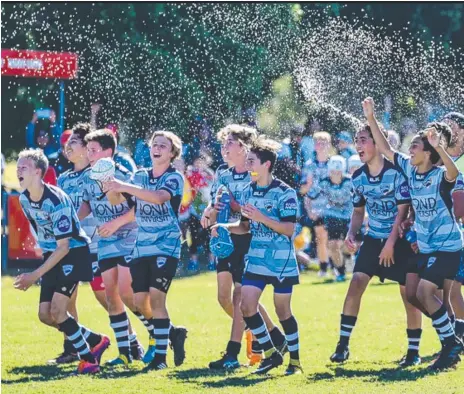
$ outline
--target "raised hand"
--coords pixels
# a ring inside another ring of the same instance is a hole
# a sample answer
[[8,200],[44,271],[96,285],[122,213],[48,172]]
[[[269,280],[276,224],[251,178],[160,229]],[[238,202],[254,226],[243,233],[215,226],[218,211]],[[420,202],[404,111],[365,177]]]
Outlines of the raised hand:
[[362,105],[365,117],[368,119],[373,118],[374,116],[374,110],[375,104],[373,98],[369,97],[367,97],[367,98],[363,100]]

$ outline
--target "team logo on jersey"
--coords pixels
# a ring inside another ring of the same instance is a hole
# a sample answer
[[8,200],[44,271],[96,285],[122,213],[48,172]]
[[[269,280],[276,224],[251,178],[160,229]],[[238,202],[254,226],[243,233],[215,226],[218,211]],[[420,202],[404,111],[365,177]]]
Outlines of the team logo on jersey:
[[133,258],[132,255],[126,255],[128,256],[124,256],[124,259],[126,263],[130,263],[131,262]]
[[424,183],[424,187],[428,188],[429,187],[431,186],[433,182],[431,178],[427,179]]
[[166,263],[167,262],[167,258],[165,257],[157,257],[157,266],[158,268],[162,268]]
[[382,194],[382,195],[386,195],[390,193],[392,191],[392,187],[390,185],[384,184],[382,185],[380,185],[380,190]]
[[94,261],[96,262],[92,262],[92,270],[95,275],[97,273],[99,268],[98,261]]
[[362,195],[364,192],[364,187],[361,185],[360,185],[356,187],[356,193],[360,195]]
[[380,177],[378,176],[376,177],[371,177],[369,178],[369,182],[374,182],[372,183],[378,182],[380,181]]
[[153,185],[156,184],[157,184],[158,180],[157,178],[153,178],[149,180],[149,183]]
[[256,190],[254,191],[253,192],[253,196],[260,197],[264,196],[264,191]]
[[248,173],[243,173],[245,174],[234,174],[233,179],[236,180],[240,180],[245,178]]
[[70,173],[69,174],[69,178],[74,178],[80,175],[80,173],[78,172],[72,172]]
[[436,261],[436,257],[431,257],[428,259],[427,268],[428,268],[432,266],[435,262]]
[[58,222],[58,224],[57,226],[60,232],[67,232],[70,230],[71,224],[69,218],[64,215],[62,215]]
[[407,181],[405,181],[401,184],[400,189],[400,195],[405,198],[409,198],[410,197],[409,188]]
[[63,265],[62,268],[62,270],[65,276],[68,276],[73,270],[73,265]]
[[273,207],[272,203],[265,203],[265,208],[269,213],[272,212]]
[[31,201],[30,203],[32,208],[40,208],[40,203],[34,202]]
[[179,186],[179,182],[175,179],[169,179],[166,181],[166,185],[169,189],[173,190],[177,190]]

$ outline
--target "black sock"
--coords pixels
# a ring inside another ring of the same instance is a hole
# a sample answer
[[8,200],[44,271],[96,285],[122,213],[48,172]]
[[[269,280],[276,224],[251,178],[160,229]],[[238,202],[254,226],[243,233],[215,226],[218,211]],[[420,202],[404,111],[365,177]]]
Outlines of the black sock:
[[275,346],[281,346],[284,344],[285,340],[286,339],[284,335],[277,326],[274,326],[274,327],[269,333],[272,341]]
[[275,350],[275,348],[266,326],[262,317],[259,312],[254,315],[250,317],[244,317],[245,322],[249,326],[251,331],[258,341],[262,350],[263,350],[266,358],[270,357]]
[[130,356],[129,331],[129,323],[128,318],[126,312],[123,312],[122,314],[109,316],[110,320],[110,324],[114,332],[116,339],[118,347],[119,353],[126,356],[129,360]]
[[419,354],[419,348],[420,340],[422,332],[422,329],[407,329],[408,345],[408,354],[412,354],[417,355]]
[[154,325],[154,331],[156,344],[155,351],[155,355],[156,363],[164,362],[165,364],[166,360],[167,348],[170,329],[170,318],[164,319],[153,319]]
[[228,355],[237,359],[241,349],[241,343],[233,341],[229,341],[227,346],[226,351],[227,355]]
[[453,314],[451,315],[449,315],[450,322],[454,329],[455,325],[455,315]]
[[81,328],[74,318],[68,316],[68,319],[58,325],[60,331],[64,333],[74,346],[76,352],[80,358],[89,362],[95,363],[96,361],[90,350],[89,346],[84,337],[81,331]]
[[342,266],[338,267],[337,268],[338,273],[339,271],[339,275],[345,275],[345,266],[344,263]]
[[344,346],[348,346],[350,338],[352,331],[353,330],[356,323],[357,317],[353,316],[350,316],[342,314],[341,316],[340,337],[340,341],[339,339],[340,344]]
[[66,338],[64,341],[63,346],[63,350],[65,354],[76,354],[75,348],[70,340]]
[[258,341],[257,340],[253,340],[252,343],[252,353],[255,354],[262,354],[262,350],[260,346]]
[[321,271],[323,272],[327,272],[328,267],[328,263],[326,262],[320,262],[319,265]]
[[332,258],[329,258],[328,267],[331,269],[333,269],[335,266],[333,262]]
[[175,331],[176,327],[171,323],[170,325],[169,336],[169,341],[172,342],[173,342],[175,335]]
[[436,312],[431,315],[432,320],[432,324],[436,331],[440,339],[442,346],[449,345],[453,345],[455,342],[455,334],[446,309],[443,305]]
[[464,335],[464,320],[458,319],[456,319],[455,324],[455,332],[456,336],[460,338],[461,337]]
[[82,334],[89,345],[92,348],[99,344],[102,338],[101,335],[97,334],[82,326],[80,326]]
[[288,348],[290,355],[290,364],[292,361],[297,362],[299,359],[299,340],[298,325],[296,320],[293,315],[289,319],[280,322],[284,330],[286,339],[288,344]]

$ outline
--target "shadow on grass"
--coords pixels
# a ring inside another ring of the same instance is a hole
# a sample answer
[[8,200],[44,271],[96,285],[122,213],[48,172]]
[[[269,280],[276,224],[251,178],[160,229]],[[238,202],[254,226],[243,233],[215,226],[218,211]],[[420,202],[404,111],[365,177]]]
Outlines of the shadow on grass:
[[[255,375],[247,376],[236,376],[234,372],[219,371],[215,371],[208,368],[193,368],[188,370],[173,371],[168,374],[169,378],[181,380],[184,383],[189,383],[202,386],[206,388],[240,387],[246,387],[255,385],[259,383],[268,381],[275,378],[275,376],[269,375],[259,376]],[[214,380],[204,379],[209,377],[214,377]],[[221,380],[217,380],[218,377],[224,377]]]
[[[29,382],[38,382],[64,379],[76,376],[76,371],[77,365],[70,364],[65,366],[49,365],[30,366],[16,367],[7,372],[13,375],[28,375],[15,379],[2,379],[0,383],[10,385]],[[151,373],[141,369],[132,368],[126,369],[119,368],[117,369],[112,369],[101,366],[101,372],[95,375],[93,375],[101,379],[117,379],[135,376],[140,374]]]
[[387,367],[379,369],[352,369],[345,367],[332,367],[332,372],[326,372],[311,374],[308,378],[309,381],[332,380],[340,377],[351,378],[367,378],[371,381],[373,380],[387,382],[410,381],[414,381],[436,373],[425,368],[417,369],[404,369],[397,367]]

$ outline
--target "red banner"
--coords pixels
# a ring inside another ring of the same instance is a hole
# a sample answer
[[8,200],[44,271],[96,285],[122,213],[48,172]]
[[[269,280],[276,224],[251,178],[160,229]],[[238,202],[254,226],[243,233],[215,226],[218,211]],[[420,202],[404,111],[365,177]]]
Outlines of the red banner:
[[78,69],[78,58],[77,54],[71,53],[64,53],[40,51],[1,49],[1,76],[14,76],[39,78],[72,79],[76,78]]
[[31,233],[29,221],[28,221],[23,212],[19,202],[19,195],[8,195],[8,206],[7,210],[8,214],[8,258],[11,259],[21,260],[40,259],[42,258],[42,251],[37,245],[34,235]]

